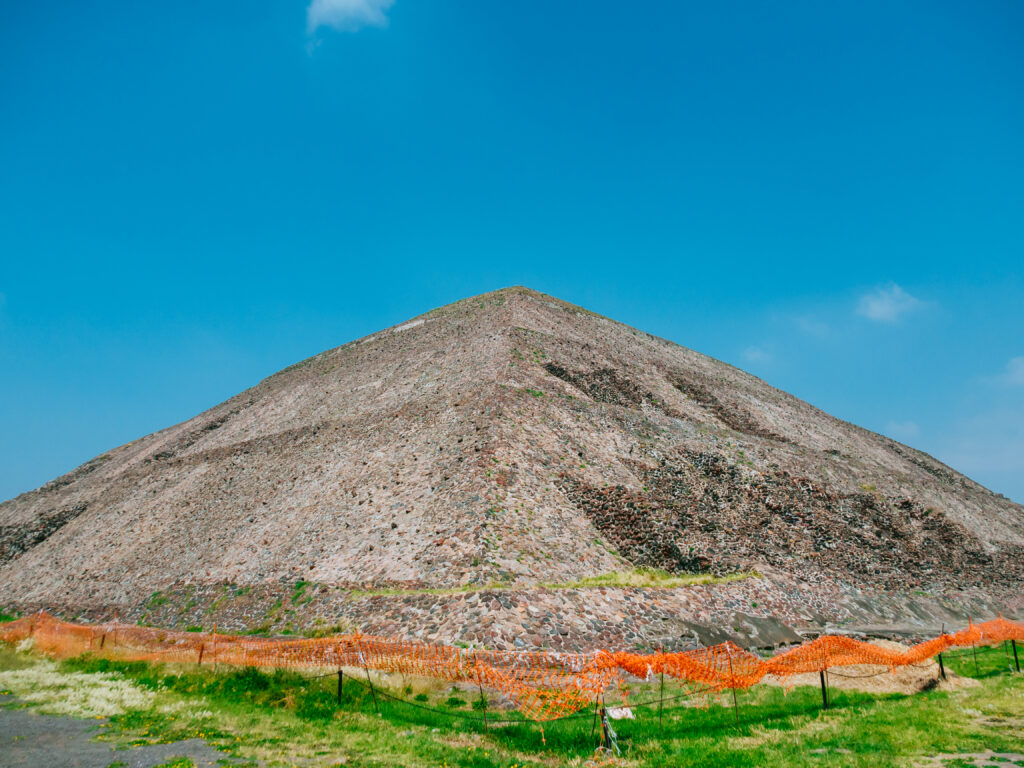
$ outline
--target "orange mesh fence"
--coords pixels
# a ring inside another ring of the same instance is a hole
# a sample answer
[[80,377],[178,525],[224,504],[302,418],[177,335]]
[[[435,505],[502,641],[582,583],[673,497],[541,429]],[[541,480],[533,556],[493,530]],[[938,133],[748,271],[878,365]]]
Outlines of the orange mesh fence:
[[729,642],[686,652],[645,654],[599,651],[592,653],[522,652],[469,649],[356,634],[314,639],[269,639],[211,633],[191,633],[115,623],[91,626],[59,621],[44,612],[0,625],[0,641],[17,642],[31,637],[37,650],[62,658],[91,653],[117,659],[200,664],[208,663],[279,668],[357,668],[473,684],[500,692],[529,719],[544,721],[570,715],[594,703],[612,684],[622,684],[625,673],[645,680],[663,674],[706,692],[748,689],[768,675],[785,681],[799,674],[858,664],[878,665],[890,668],[920,663],[950,648],[995,645],[1008,640],[1024,640],[1024,624],[999,618],[931,639],[898,652],[842,636],[821,636],[766,660]]
[[746,689],[758,682],[765,674],[764,661],[759,657],[729,642],[718,645],[685,652],[669,653],[639,654],[620,652],[606,655],[608,667],[648,680],[655,674],[664,674],[674,678],[694,683],[706,689],[717,692],[726,689]]

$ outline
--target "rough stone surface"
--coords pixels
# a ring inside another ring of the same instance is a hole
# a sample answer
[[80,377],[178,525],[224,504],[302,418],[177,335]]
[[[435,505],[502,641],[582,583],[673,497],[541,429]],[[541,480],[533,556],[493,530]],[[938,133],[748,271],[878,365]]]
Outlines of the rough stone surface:
[[[193,419],[112,450],[63,477],[0,505],[0,603],[17,608],[45,607],[69,614],[143,616],[151,594],[190,588],[203,595],[235,584],[271,601],[252,608],[254,624],[265,623],[278,594],[303,579],[323,586],[321,619],[353,622],[368,631],[515,647],[677,642],[694,634],[684,623],[730,625],[734,614],[778,621],[786,627],[905,624],[913,629],[1002,609],[1016,611],[1024,575],[1024,509],[910,447],[846,423],[723,363],[533,291],[515,288],[464,300],[296,364]],[[564,582],[637,565],[720,573],[754,569],[765,578],[671,592],[537,589],[543,583]],[[512,592],[358,596],[340,587],[455,588],[494,582],[509,584]],[[295,610],[294,627],[318,618]]]

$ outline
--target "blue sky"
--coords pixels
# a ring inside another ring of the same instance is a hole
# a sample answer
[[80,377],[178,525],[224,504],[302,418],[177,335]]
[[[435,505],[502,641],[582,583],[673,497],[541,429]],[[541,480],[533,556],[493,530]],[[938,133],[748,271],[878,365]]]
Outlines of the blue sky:
[[458,298],[523,283],[733,363],[834,414],[922,448],[1018,502],[1024,499],[1024,61],[1021,2],[596,2],[350,0],[142,3],[12,1],[0,7],[0,500],[32,488],[105,450],[196,414],[292,362]]

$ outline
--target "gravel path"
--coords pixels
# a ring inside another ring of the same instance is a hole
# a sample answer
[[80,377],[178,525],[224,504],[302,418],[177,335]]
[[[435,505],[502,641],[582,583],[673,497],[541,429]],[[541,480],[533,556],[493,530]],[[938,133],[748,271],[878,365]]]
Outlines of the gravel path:
[[199,739],[191,739],[179,742],[127,749],[115,749],[112,745],[91,740],[104,720],[83,720],[60,716],[42,715],[29,710],[2,708],[4,703],[13,700],[13,696],[0,695],[0,768],[106,768],[112,764],[127,768],[151,768],[176,757],[188,757],[198,766],[213,766],[226,757]]

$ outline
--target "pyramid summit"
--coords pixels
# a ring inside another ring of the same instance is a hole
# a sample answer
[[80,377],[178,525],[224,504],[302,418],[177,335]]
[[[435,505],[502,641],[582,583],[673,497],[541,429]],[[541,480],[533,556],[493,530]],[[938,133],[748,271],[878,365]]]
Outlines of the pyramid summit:
[[[512,647],[584,645],[620,631],[625,640],[663,642],[739,613],[753,636],[775,622],[786,627],[840,621],[877,625],[903,619],[930,626],[982,605],[1014,614],[1021,609],[1019,584],[1024,580],[1024,509],[921,452],[837,419],[722,362],[535,291],[516,286],[457,302],[297,363],[200,415],[100,455],[70,473],[0,505],[0,602],[24,610],[39,606],[73,615],[107,615],[111,610],[165,624],[221,616],[221,627],[349,621],[370,630]],[[757,574],[733,582],[666,591],[574,588],[589,577],[651,567],[674,573]]]

